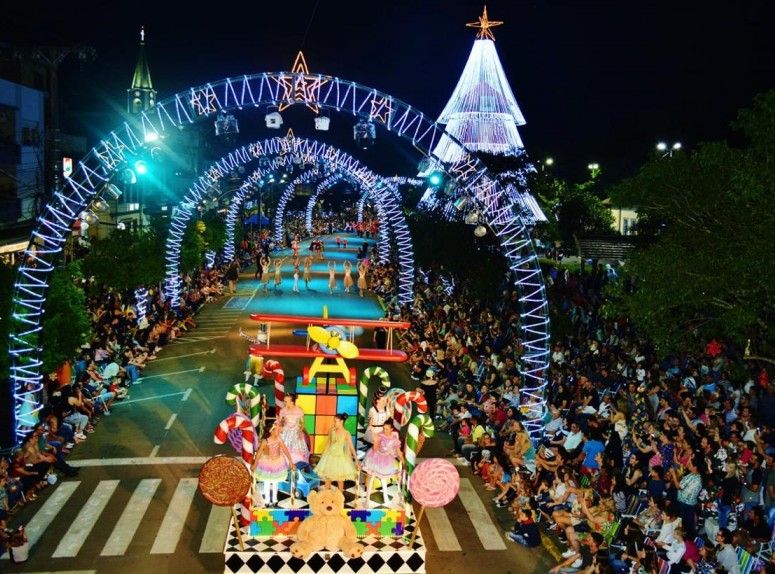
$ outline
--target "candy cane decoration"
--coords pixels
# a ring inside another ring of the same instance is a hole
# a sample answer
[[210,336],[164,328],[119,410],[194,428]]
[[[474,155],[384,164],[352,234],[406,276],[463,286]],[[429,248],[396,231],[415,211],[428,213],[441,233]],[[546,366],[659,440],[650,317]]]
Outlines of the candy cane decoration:
[[284,382],[285,378],[284,371],[278,361],[274,360],[268,360],[264,362],[263,373],[263,377],[266,379],[271,377],[274,378],[275,406],[279,408],[282,405],[285,394]]
[[389,388],[391,385],[389,376],[387,372],[384,368],[377,366],[373,366],[364,370],[359,380],[359,391],[358,418],[361,425],[366,425],[367,417],[367,409],[368,385],[373,377],[378,377],[381,385]]
[[[235,406],[235,410],[241,414],[249,414],[252,423],[257,429],[260,425],[260,421],[262,412],[262,398],[260,393],[251,385],[247,383],[237,383],[226,393],[225,400],[227,404]],[[246,402],[249,409],[249,413],[241,413],[241,405]]]
[[414,405],[415,414],[422,414],[427,413],[428,409],[427,401],[424,395],[421,391],[414,390],[412,391],[407,391],[396,397],[394,417],[397,422],[402,426],[411,418],[412,410],[410,405]]
[[387,392],[385,396],[387,401],[387,408],[390,413],[390,415],[394,420],[394,425],[396,429],[400,429],[402,427],[397,420],[396,417],[401,415],[396,413],[398,408],[397,401],[398,397],[405,392],[403,389],[397,388],[390,388]]
[[243,460],[250,468],[253,464],[256,445],[256,430],[252,422],[246,415],[235,413],[226,418],[219,424],[214,433],[214,442],[217,444],[225,444],[228,439],[229,432],[236,429],[242,433],[242,444],[241,455]]
[[[416,460],[418,452],[422,442],[420,437],[432,437],[435,432],[435,428],[432,418],[427,414],[418,414],[409,421],[405,443],[404,458],[405,456],[405,470],[407,478],[409,477],[416,466]],[[404,490],[405,500],[411,501],[411,495],[406,487],[409,481],[405,481],[405,486]]]

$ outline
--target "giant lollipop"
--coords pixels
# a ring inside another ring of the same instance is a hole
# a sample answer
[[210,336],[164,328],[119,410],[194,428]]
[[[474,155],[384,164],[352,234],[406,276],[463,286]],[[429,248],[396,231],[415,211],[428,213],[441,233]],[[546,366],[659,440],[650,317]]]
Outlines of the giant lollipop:
[[457,496],[460,485],[460,478],[457,470],[453,464],[444,459],[436,458],[426,460],[417,465],[409,477],[408,487],[412,496],[421,506],[410,541],[409,548],[413,546],[416,535],[426,507],[433,508],[439,508],[447,505]]

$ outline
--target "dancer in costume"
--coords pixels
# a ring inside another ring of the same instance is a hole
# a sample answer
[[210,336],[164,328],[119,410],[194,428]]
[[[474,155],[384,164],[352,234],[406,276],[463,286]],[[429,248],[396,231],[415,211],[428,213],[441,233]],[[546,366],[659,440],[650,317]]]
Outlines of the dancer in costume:
[[271,259],[267,256],[262,256],[261,261],[262,274],[261,279],[263,283],[265,293],[268,293],[268,288],[270,277],[270,273]]
[[381,387],[376,391],[372,401],[372,406],[369,411],[364,437],[364,441],[370,444],[374,444],[376,436],[381,433],[384,423],[391,415],[387,407],[387,398],[385,395],[386,391],[385,387]]
[[354,283],[352,276],[352,263],[349,261],[345,261],[343,264],[344,272],[344,276],[343,280],[344,288],[345,293],[349,293]]
[[282,281],[282,276],[281,274],[282,268],[285,258],[276,259],[274,263],[274,287],[276,291],[280,288]]
[[335,277],[336,269],[336,264],[333,260],[328,262],[329,280],[329,294],[333,293],[334,289],[336,289],[336,275]]
[[293,292],[298,293],[300,292],[299,288],[300,266],[300,262],[297,256],[294,260],[293,284]]
[[299,243],[298,236],[294,236],[294,238],[291,243],[292,253],[293,251],[293,257],[296,258],[298,257],[299,247]]
[[392,419],[386,419],[381,432],[376,435],[374,445],[366,454],[363,463],[363,470],[368,475],[366,493],[367,504],[369,503],[374,479],[379,479],[382,485],[383,499],[383,505],[388,506],[392,503],[387,492],[387,483],[392,478],[398,479],[400,472],[400,466],[404,459],[401,450],[401,443],[399,435],[395,432]]
[[367,270],[368,269],[366,264],[362,262],[359,262],[357,268],[359,276],[357,284],[359,291],[360,296],[363,297],[365,292],[368,288],[366,276]]
[[309,283],[311,280],[311,268],[313,260],[311,256],[307,256],[304,261],[303,272],[303,279],[305,283],[305,288],[309,290]]
[[294,464],[299,462],[308,463],[310,454],[308,444],[305,436],[303,432],[304,416],[304,411],[295,404],[297,394],[286,394],[283,399],[284,403],[278,414],[278,419],[281,429],[281,439],[289,451]]
[[268,437],[262,440],[254,464],[254,472],[256,479],[261,482],[263,502],[267,506],[276,506],[278,501],[278,485],[287,479],[289,470],[293,465],[290,453],[280,437],[280,428],[278,424],[274,424],[269,430]]
[[328,436],[329,441],[315,469],[318,476],[324,480],[326,488],[330,488],[333,481],[338,481],[339,490],[343,490],[344,480],[358,480],[358,473],[360,466],[358,462],[351,435],[343,426],[348,417],[347,413],[339,413],[334,416],[334,425]]

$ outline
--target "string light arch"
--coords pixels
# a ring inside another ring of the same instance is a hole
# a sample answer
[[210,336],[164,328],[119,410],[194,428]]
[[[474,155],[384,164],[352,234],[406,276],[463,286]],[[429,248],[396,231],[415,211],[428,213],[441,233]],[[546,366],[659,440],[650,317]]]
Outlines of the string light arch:
[[[126,122],[101,140],[74,168],[73,172],[45,207],[31,236],[14,287],[9,353],[11,360],[9,383],[14,395],[13,422],[18,442],[37,420],[37,413],[42,408],[37,397],[42,388],[40,333],[50,276],[61,255],[63,246],[75,220],[87,205],[109,184],[112,177],[143,150],[146,141],[167,131],[212,118],[218,114],[263,106],[303,104],[352,115],[380,126],[406,140],[457,181],[457,196],[465,196],[479,209],[483,219],[498,238],[513,274],[519,294],[523,350],[520,367],[524,380],[521,396],[526,427],[534,437],[542,432],[549,353],[549,314],[542,274],[529,232],[514,204],[481,162],[455,139],[447,134],[452,144],[461,147],[461,156],[450,164],[431,154],[445,132],[443,127],[415,108],[379,90],[337,77],[302,72],[261,73],[223,79],[178,93],[137,116],[132,124]],[[238,165],[239,156],[250,151],[240,148],[193,185],[192,196],[199,201],[206,196],[209,184]]]

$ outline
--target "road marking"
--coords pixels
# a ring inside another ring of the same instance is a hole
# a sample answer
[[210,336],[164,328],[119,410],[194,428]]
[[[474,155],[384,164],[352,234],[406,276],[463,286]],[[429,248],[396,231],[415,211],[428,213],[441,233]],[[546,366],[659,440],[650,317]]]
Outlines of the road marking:
[[435,541],[438,547],[439,551],[461,551],[462,549],[446,512],[443,508],[427,508],[425,512]]
[[153,458],[157,457],[159,449],[160,449],[160,445],[154,445],[154,446],[149,456],[149,458]]
[[57,571],[35,572],[31,572],[26,574],[96,574],[96,570],[68,570],[66,571]]
[[[94,459],[72,460],[68,459],[68,463],[72,466],[81,468],[90,467],[115,466],[132,466],[155,465],[200,465],[207,461],[208,457],[197,456],[179,457],[160,457],[133,457],[106,459]],[[73,484],[68,482],[62,484]]]
[[221,336],[203,337],[187,337],[185,340],[177,339],[171,344],[186,344],[202,342],[209,341],[222,338],[225,338],[225,335],[219,335]]
[[176,375],[194,372],[203,372],[206,370],[206,366],[202,366],[198,368],[176,371],[143,377],[142,377],[135,381],[134,385],[140,384],[145,381],[149,379]]
[[177,417],[177,413],[173,413],[170,417],[170,418],[164,428],[164,430],[170,430],[170,429],[174,423]]
[[469,479],[461,477],[460,484],[459,497],[465,508],[483,546],[487,550],[505,550],[506,546],[501,535],[500,531],[493,523],[487,511],[478,495],[475,491]]
[[190,396],[192,392],[193,388],[188,388],[185,392],[183,397],[181,399],[182,403],[183,402],[187,401]]
[[52,555],[52,558],[73,557],[77,556],[86,539],[98,521],[100,516],[110,499],[119,484],[119,480],[106,480],[99,483],[85,504],[82,508]]
[[102,550],[101,556],[120,556],[124,555],[136,532],[158,487],[161,483],[161,479],[144,479],[138,485],[115,526],[111,535]]
[[224,548],[227,533],[230,527],[231,511],[230,507],[212,506],[201,543],[199,550],[200,553],[222,553]]
[[185,524],[186,520],[198,483],[198,478],[183,478],[179,482],[168,507],[151,550],[149,554],[170,554],[174,553]]
[[155,363],[166,360],[177,359],[194,356],[208,354],[213,354],[217,351],[213,347],[211,350],[205,351],[185,354],[181,355],[166,357],[158,358],[153,361]]
[[147,397],[137,399],[123,400],[120,402],[116,403],[116,405],[122,405],[151,400],[155,400],[174,396],[183,395],[186,393],[184,392],[175,392],[166,394]]
[[[80,481],[67,481],[60,484],[28,523],[25,528],[29,544],[30,549],[37,543],[47,528],[53,521],[80,484]],[[2,555],[2,559],[8,559],[10,555],[6,552]]]

